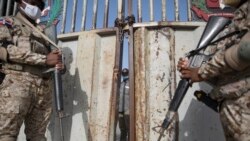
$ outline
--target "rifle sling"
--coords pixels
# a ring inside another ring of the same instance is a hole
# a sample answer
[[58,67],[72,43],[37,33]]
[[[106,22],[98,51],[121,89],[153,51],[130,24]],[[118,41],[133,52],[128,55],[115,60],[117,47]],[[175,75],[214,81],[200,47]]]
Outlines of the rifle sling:
[[[210,45],[212,45],[221,41],[225,39],[234,35],[238,34],[238,37],[236,38],[240,38],[244,36],[248,31],[249,30],[242,30],[240,31],[236,30],[238,31],[234,31],[230,33],[227,33],[229,34],[223,36],[212,42],[206,46],[199,48],[198,48],[194,50],[190,51],[188,56],[191,57],[189,56],[193,56],[197,54],[202,50],[205,49]],[[227,48],[229,48],[228,46]]]

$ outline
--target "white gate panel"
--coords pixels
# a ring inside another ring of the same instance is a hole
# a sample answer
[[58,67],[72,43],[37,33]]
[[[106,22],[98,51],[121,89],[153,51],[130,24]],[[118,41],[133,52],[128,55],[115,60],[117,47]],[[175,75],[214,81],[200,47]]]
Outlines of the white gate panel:
[[[155,131],[159,131],[159,127],[163,120],[168,107],[171,96],[171,91],[173,87],[174,83],[174,73],[172,68],[174,62],[172,53],[174,48],[173,44],[174,42],[174,31],[170,28],[150,29],[142,27],[136,30],[135,33],[135,84],[136,110],[136,125],[137,141],[150,141],[158,139],[159,135],[160,134]],[[163,138],[169,141],[175,139],[175,132],[176,131],[172,130]]]
[[[155,26],[145,24],[141,27],[137,26],[138,28],[135,33],[135,86],[136,108],[136,132],[138,140],[149,141],[159,139],[160,134],[155,131],[162,123],[169,106],[171,98],[173,97],[175,89],[180,79],[179,74],[176,69],[176,65],[179,58],[193,49],[195,49],[205,26],[203,23],[188,23],[190,24],[176,25],[173,24],[168,27],[159,27],[155,28]],[[192,141],[196,140],[209,141],[221,141],[225,140],[219,119],[219,115],[195,99],[193,95],[194,91],[202,89],[208,93],[212,87],[204,83],[197,83],[190,87],[178,111],[179,117],[179,127],[170,127],[165,134],[162,140],[175,140],[175,134],[178,134],[177,140],[182,141]]]

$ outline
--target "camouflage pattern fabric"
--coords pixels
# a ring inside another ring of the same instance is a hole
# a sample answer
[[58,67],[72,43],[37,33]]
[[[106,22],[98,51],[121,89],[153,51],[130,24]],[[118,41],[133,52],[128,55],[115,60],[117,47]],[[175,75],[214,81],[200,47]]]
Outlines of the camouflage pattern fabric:
[[[216,87],[212,90],[210,94],[211,98],[215,99],[221,102],[220,113],[221,120],[224,130],[227,141],[250,141],[250,67],[243,71],[236,71],[230,68],[225,62],[224,58],[226,47],[230,47],[236,44],[239,44],[240,40],[236,35],[223,40],[216,45],[208,48],[207,52],[214,53],[216,54],[205,64],[203,64],[199,70],[199,74],[206,79],[210,79],[217,78],[216,84],[214,83]],[[249,2],[245,2],[235,13],[235,16],[231,25],[225,30],[224,34],[226,34],[238,30],[249,29],[250,21],[247,16],[250,12],[248,9],[250,4]]]
[[12,137],[16,138],[19,132],[19,130],[23,122],[25,123],[25,131],[27,139],[32,139],[38,136],[44,138],[44,134],[46,130],[47,125],[50,119],[52,108],[51,82],[50,80],[44,80],[34,75],[28,73],[13,71],[9,71],[5,70],[6,76],[3,82],[0,87],[0,128],[0,140],[3,141],[5,137]]
[[[36,75],[38,68],[45,68],[46,55],[51,51],[45,46],[49,44],[28,26],[23,23],[19,18],[22,14],[18,14],[14,17],[4,17],[4,19],[8,20],[11,25],[8,26],[4,25],[0,25],[0,42],[9,41],[7,45],[4,46],[0,44],[0,47],[5,48],[8,54],[8,62],[3,62],[3,66],[16,66],[14,67],[4,67],[0,71],[6,75],[0,87],[0,141],[16,141],[22,123],[25,123],[25,132],[27,140],[32,141],[46,141],[45,134],[46,128],[50,119],[52,110],[51,79],[48,77],[45,78],[40,75]],[[24,68],[24,66],[29,66],[29,73]],[[13,63],[8,63],[10,61]]]

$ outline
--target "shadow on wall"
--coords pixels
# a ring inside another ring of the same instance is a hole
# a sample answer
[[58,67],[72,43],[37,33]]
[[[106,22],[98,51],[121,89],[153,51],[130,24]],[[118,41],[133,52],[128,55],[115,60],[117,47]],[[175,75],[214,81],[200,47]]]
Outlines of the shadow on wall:
[[[66,116],[62,121],[63,122],[63,126],[64,140],[67,141],[74,140],[74,138],[78,138],[80,137],[82,138],[84,133],[80,132],[84,130],[85,130],[85,134],[87,138],[88,136],[88,129],[89,131],[88,123],[88,119],[87,110],[89,109],[88,102],[88,97],[86,93],[83,89],[81,85],[79,72],[77,67],[76,69],[74,64],[72,64],[73,60],[73,56],[72,51],[69,47],[63,47],[63,52],[65,56],[66,72],[63,76],[63,82],[64,108],[64,112]],[[60,131],[58,117],[55,112],[55,108],[52,117],[51,124],[49,125],[49,129],[51,133],[51,139],[52,141],[56,140],[60,140]]]
[[[190,102],[190,104],[182,121],[180,121],[179,128],[179,140],[182,141],[225,141],[225,139],[222,127],[220,121],[219,116],[220,115],[199,101],[197,101],[195,97],[193,97]],[[201,83],[200,87],[203,91],[204,89],[204,85],[202,84]]]

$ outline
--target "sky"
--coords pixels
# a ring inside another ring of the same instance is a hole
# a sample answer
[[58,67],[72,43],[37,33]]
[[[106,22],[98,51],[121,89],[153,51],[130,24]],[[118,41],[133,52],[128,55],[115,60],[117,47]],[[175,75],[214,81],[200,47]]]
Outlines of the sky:
[[[117,1],[119,0],[110,0],[109,5],[110,3],[109,14],[108,27],[112,27],[114,26],[114,22],[117,16]],[[103,25],[104,11],[105,0],[98,0],[97,23],[97,28],[102,28]],[[80,31],[81,29],[81,23],[83,7],[83,1],[85,0],[76,0],[77,2],[77,9],[75,29],[76,31]],[[92,22],[93,2],[95,0],[88,0],[86,25],[86,30],[90,30],[92,27]],[[66,26],[65,31],[66,33],[70,32],[71,19],[72,15],[73,7],[73,1],[75,0],[68,0],[67,15]],[[179,0],[179,4],[180,8],[179,7],[180,13],[180,21],[187,21],[187,0]],[[174,21],[174,0],[166,0],[167,6],[167,20],[170,21]],[[149,20],[149,0],[142,0],[142,12],[143,22],[148,22]],[[161,0],[152,0],[154,1],[154,5],[155,21],[161,21]],[[133,12],[136,17],[137,15],[137,0],[132,0],[133,2]],[[125,9],[125,13],[127,13],[127,6]],[[125,1],[126,7],[127,5],[127,0]]]
[[[109,3],[108,27],[114,27],[114,22],[117,17],[117,1],[119,0],[110,0]],[[80,32],[81,30],[82,17],[83,5],[83,1],[85,0],[76,0],[77,4],[76,14],[75,31],[73,32]],[[67,0],[66,21],[65,29],[65,33],[70,33],[71,31],[71,24],[72,18],[73,4],[74,0]],[[98,0],[97,21],[97,26],[96,28],[98,29],[103,27],[104,11],[105,0]],[[85,30],[91,30],[92,28],[92,21],[93,5],[93,1],[95,0],[87,0],[87,8],[86,25]],[[179,0],[179,11],[180,21],[187,21],[187,0]],[[167,9],[166,13],[167,17],[167,21],[174,21],[175,17],[174,12],[174,0],[166,0]],[[149,22],[149,0],[142,0],[142,22]],[[155,21],[161,21],[162,17],[161,16],[161,1],[163,0],[153,0],[154,4],[154,15]],[[125,38],[124,43],[123,68],[124,67],[128,67],[128,40],[126,39]],[[133,12],[136,18],[137,14],[137,0],[132,0],[133,2]],[[125,17],[127,17],[127,0],[125,0]],[[59,22],[57,29],[59,34],[61,27],[62,22]],[[61,15],[60,18],[62,17]],[[137,23],[137,18],[136,21]]]

